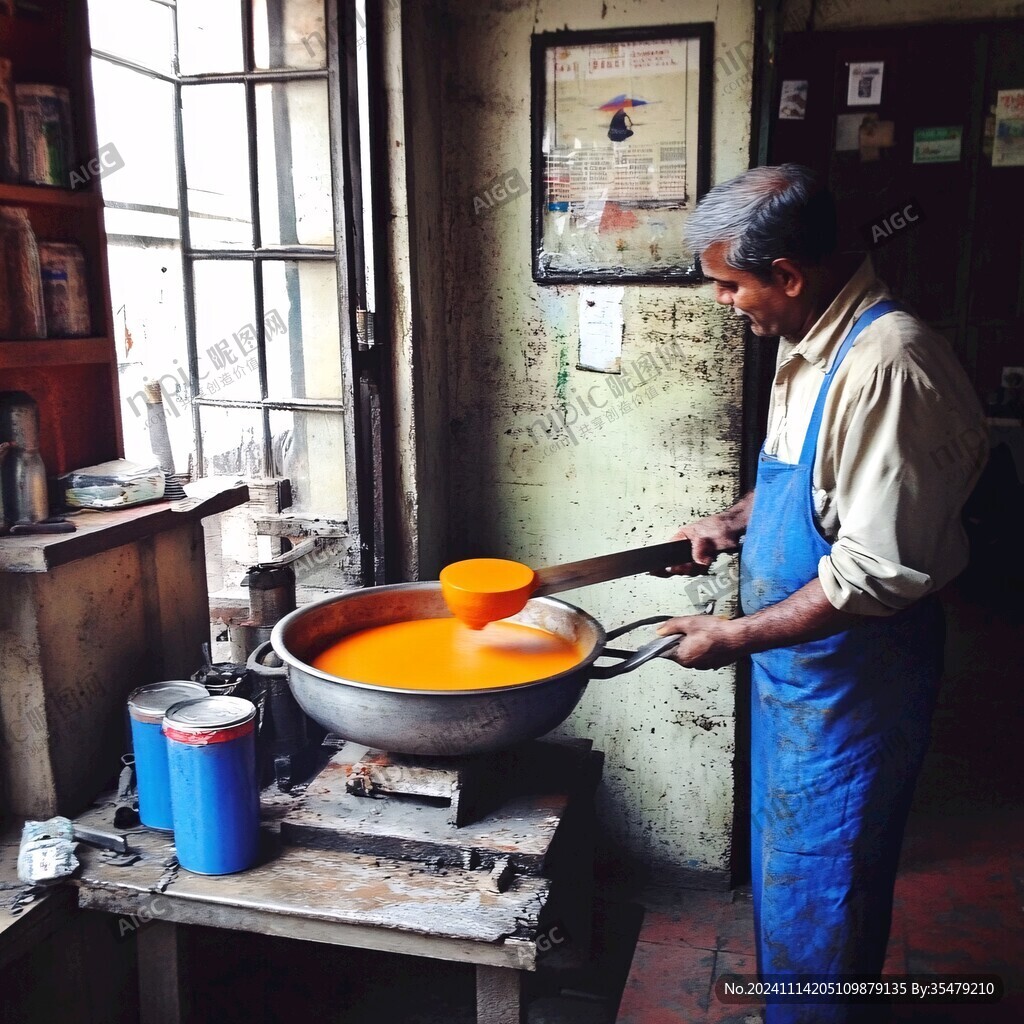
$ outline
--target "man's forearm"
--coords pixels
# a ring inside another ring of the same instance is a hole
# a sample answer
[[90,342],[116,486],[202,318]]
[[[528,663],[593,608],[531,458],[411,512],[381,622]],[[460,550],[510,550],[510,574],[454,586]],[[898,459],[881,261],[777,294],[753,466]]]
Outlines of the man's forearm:
[[819,580],[816,578],[786,599],[750,615],[734,620],[733,624],[740,634],[744,653],[756,653],[778,647],[785,647],[827,637],[846,629],[857,621],[859,616],[836,609],[828,600]]
[[731,507],[720,514],[723,519],[727,521],[730,526],[742,534],[747,528],[754,497],[753,488]]

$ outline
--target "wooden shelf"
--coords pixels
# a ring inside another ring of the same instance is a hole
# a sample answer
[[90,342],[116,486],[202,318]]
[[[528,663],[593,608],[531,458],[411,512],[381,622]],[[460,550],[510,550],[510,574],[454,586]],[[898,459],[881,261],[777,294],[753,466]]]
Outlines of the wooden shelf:
[[46,572],[56,567],[154,535],[190,519],[197,520],[226,511],[245,503],[249,498],[247,486],[239,482],[199,499],[188,499],[178,502],[161,501],[117,510],[97,511],[83,511],[69,514],[76,527],[75,533],[26,535],[7,535],[0,538],[0,573]]
[[[84,255],[91,320],[90,337],[29,340],[0,339],[0,373],[3,390],[21,390],[31,395],[38,405],[44,462],[52,475],[112,459],[123,453],[115,341],[112,332],[103,199],[95,179],[78,189],[18,183],[0,183],[0,205],[26,208],[37,242],[66,242],[78,246]],[[80,0],[36,0],[37,12],[21,11],[17,17],[0,19],[0,56],[12,61],[15,82],[37,82],[69,89],[74,150],[78,161],[98,152],[92,82],[87,4]]]
[[32,340],[0,340],[0,369],[29,368],[47,366],[94,364],[106,364],[111,362],[110,340],[105,337]]
[[24,205],[41,205],[73,208],[78,209],[96,209],[102,207],[102,195],[92,192],[74,192],[59,187],[7,184],[0,184],[0,202]]

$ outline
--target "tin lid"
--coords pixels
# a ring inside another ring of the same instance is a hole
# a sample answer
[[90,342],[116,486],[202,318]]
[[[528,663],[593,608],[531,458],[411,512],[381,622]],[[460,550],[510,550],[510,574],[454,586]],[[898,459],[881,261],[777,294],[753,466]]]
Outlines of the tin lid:
[[251,701],[234,696],[218,695],[186,700],[169,708],[163,720],[164,729],[172,729],[177,733],[200,734],[235,728],[254,720],[257,708]]
[[128,696],[128,711],[136,720],[160,724],[169,707],[182,702],[193,700],[207,696],[208,692],[201,684],[183,680],[171,680],[146,685],[135,689]]

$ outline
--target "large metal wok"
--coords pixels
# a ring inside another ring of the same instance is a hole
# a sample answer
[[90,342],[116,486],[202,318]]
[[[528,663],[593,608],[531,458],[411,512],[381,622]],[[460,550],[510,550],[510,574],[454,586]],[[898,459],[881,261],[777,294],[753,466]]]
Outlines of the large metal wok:
[[[630,671],[673,648],[680,639],[676,636],[660,638],[633,652],[606,647],[606,643],[639,626],[665,621],[669,616],[649,617],[607,633],[591,615],[561,600],[548,597],[532,598],[513,621],[543,629],[579,643],[586,654],[572,670],[537,681],[508,687],[435,691],[387,687],[344,679],[311,667],[313,659],[338,639],[357,630],[407,620],[450,616],[437,581],[366,588],[299,608],[277,622],[269,642],[254,651],[248,664],[259,673],[285,676],[296,699],[306,714],[327,730],[349,740],[394,753],[429,755],[464,755],[505,748],[550,732],[572,712],[591,678],[610,678]],[[271,645],[284,666],[270,669],[263,662]],[[594,662],[601,657],[616,657],[618,663],[600,667]]]

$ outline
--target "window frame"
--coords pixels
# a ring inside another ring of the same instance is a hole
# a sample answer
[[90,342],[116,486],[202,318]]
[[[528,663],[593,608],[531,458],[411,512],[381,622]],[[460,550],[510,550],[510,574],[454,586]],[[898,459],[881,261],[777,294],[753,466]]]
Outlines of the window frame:
[[[346,488],[344,516],[341,509],[286,516],[298,533],[322,534],[324,519],[336,521],[332,535],[343,541],[348,556],[343,568],[343,586],[375,585],[384,582],[383,457],[381,417],[382,365],[372,330],[373,314],[366,309],[362,184],[357,79],[358,16],[355,0],[324,0],[326,61],[323,69],[258,69],[255,64],[251,0],[240,0],[243,64],[241,71],[183,75],[179,73],[177,7],[173,0],[149,0],[171,10],[173,76],[95,47],[91,57],[170,83],[174,92],[173,124],[184,320],[197,477],[204,474],[202,409],[257,410],[262,426],[262,474],[269,477],[272,465],[271,412],[321,413],[341,417]],[[334,246],[278,245],[264,248],[261,235],[256,90],[259,85],[309,80],[326,82]],[[342,392],[341,399],[273,398],[268,397],[265,312],[263,308],[263,264],[284,261],[333,263],[336,276]],[[183,89],[222,84],[240,85],[244,88],[252,248],[203,249],[192,245],[182,103]],[[221,261],[249,263],[252,275],[259,398],[230,399],[201,395],[194,268],[200,263]],[[109,203],[116,208],[136,208],[133,204]]]

